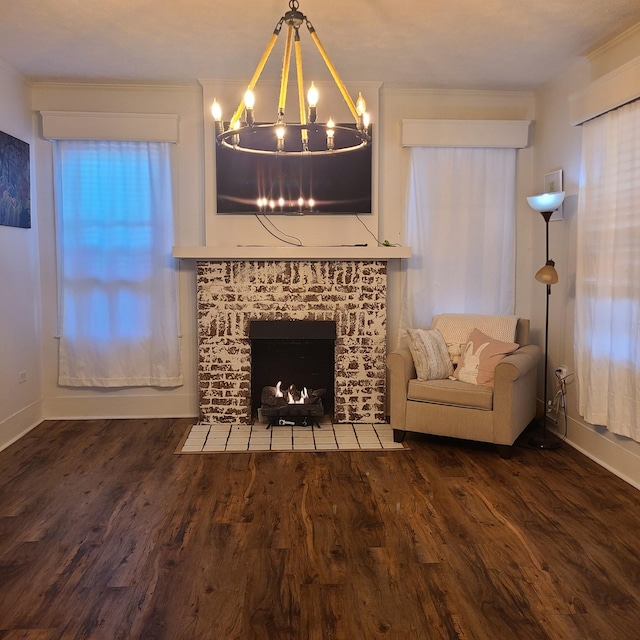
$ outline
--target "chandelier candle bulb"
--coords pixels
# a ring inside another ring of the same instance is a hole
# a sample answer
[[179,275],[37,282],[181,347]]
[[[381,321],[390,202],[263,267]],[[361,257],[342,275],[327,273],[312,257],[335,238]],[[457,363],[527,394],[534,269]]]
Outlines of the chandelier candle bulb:
[[252,126],[254,123],[254,112],[255,98],[253,92],[250,90],[246,90],[244,97],[245,113],[246,121],[247,125]]
[[315,124],[317,117],[317,104],[319,96],[318,91],[313,82],[312,82],[307,94],[307,98],[309,106],[309,123]]
[[335,132],[334,130],[335,124],[331,117],[328,119],[326,127],[327,145],[328,150],[334,150],[334,136]]
[[284,126],[281,126],[276,129],[277,145],[277,151],[280,152],[284,151],[284,144],[285,130]]
[[215,124],[216,135],[223,133],[224,129],[222,121],[222,112],[220,104],[214,99],[211,107],[211,111]]

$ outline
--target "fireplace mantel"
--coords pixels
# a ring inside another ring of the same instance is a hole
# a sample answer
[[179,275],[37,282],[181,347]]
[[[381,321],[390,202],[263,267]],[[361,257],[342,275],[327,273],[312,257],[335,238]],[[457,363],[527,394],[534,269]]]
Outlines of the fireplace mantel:
[[173,258],[192,259],[201,261],[236,260],[367,260],[384,261],[392,259],[411,257],[411,247],[363,246],[351,246],[174,246],[173,251]]

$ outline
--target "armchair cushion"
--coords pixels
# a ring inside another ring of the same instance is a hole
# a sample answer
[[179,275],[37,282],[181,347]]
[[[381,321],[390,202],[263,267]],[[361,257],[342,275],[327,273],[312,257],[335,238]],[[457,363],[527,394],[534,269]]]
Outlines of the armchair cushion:
[[505,356],[517,350],[519,345],[512,342],[505,342],[491,338],[478,329],[474,329],[471,333],[460,362],[453,376],[464,382],[493,388],[494,380],[494,372],[497,365]]
[[426,381],[447,378],[453,374],[453,366],[444,339],[438,330],[408,329],[409,346],[415,366],[418,380]]
[[491,388],[449,379],[424,382],[415,379],[408,382],[407,400],[464,407],[491,411],[493,407],[493,392]]

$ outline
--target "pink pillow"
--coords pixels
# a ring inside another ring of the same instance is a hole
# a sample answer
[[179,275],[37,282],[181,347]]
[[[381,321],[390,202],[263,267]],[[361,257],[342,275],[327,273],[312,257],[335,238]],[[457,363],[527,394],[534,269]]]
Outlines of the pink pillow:
[[519,344],[503,342],[489,337],[478,329],[474,329],[469,336],[469,340],[462,354],[460,362],[453,376],[464,382],[485,386],[493,387],[495,366],[506,356],[519,348]]

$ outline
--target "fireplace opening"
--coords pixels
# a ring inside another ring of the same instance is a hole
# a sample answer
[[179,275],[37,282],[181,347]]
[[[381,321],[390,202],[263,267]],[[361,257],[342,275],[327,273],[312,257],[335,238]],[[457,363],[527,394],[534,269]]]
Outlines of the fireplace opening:
[[[336,326],[334,321],[288,320],[251,320],[249,330],[251,349],[251,390],[252,418],[259,417],[265,408],[269,424],[279,424],[273,418],[281,418],[287,422],[310,425],[318,422],[323,415],[334,415],[335,351]],[[285,399],[274,399],[277,384]],[[291,390],[294,402],[290,403],[286,395]],[[300,400],[301,395],[306,392],[310,398]]]

